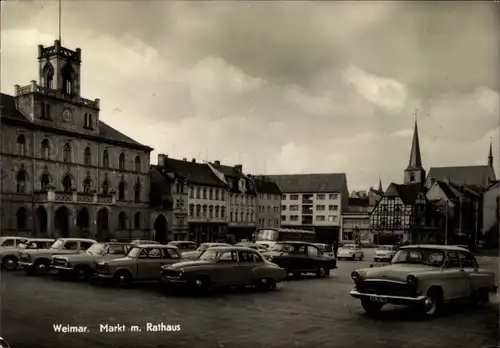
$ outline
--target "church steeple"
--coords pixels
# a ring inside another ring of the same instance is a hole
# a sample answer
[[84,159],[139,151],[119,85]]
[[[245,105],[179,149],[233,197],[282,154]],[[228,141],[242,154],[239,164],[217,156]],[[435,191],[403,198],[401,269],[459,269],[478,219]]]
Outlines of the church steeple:
[[382,191],[381,192],[383,191],[381,179],[380,177],[379,182],[378,191]]
[[410,154],[409,163],[405,170],[404,177],[404,184],[419,183],[424,183],[426,174],[424,167],[423,169],[422,165],[421,155],[419,141],[418,126],[416,116],[415,117],[414,132]]
[[493,168],[493,159],[492,150],[492,146],[491,137],[490,139],[489,155],[488,158],[488,166],[492,168]]

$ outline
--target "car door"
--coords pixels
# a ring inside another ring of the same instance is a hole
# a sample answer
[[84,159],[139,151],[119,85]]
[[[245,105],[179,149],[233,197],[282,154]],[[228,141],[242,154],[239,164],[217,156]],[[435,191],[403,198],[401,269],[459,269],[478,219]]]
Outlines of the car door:
[[146,280],[152,280],[160,277],[160,272],[161,266],[163,259],[163,253],[162,248],[155,247],[150,247],[146,248],[143,248],[137,260],[138,263],[137,268],[137,280],[143,281]]
[[317,247],[311,246],[307,246],[307,259],[308,257],[307,264],[308,270],[312,270],[316,271],[320,264],[323,264],[324,260],[324,259],[321,252]]
[[486,278],[480,273],[478,265],[473,255],[468,252],[464,252],[460,251],[458,254],[461,267],[467,278],[467,280],[469,291],[466,296],[469,296],[471,291],[479,288],[484,285]]
[[293,251],[289,254],[291,267],[291,271],[306,271],[311,269],[312,263],[311,259],[307,254],[307,245],[294,245]]
[[447,262],[443,270],[443,282],[444,292],[445,298],[450,299],[454,299],[461,298],[465,297],[468,292],[469,284],[465,271],[461,268],[458,253],[457,251],[449,251],[447,254]]
[[253,271],[256,266],[256,260],[254,255],[258,256],[255,252],[245,251],[238,251],[238,261],[239,265],[240,273],[241,284],[248,285],[253,285]]
[[243,284],[243,277],[240,271],[240,267],[238,262],[238,258],[237,251],[222,251],[219,256],[217,263],[214,267],[215,269],[211,277],[212,282],[216,284],[213,285],[236,285]]

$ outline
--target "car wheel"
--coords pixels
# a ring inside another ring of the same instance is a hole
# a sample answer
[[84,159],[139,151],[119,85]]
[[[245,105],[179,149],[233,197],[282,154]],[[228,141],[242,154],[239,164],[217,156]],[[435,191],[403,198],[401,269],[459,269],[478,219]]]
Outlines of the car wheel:
[[420,306],[419,310],[421,315],[425,318],[430,318],[436,316],[439,312],[441,308],[442,300],[443,297],[441,291],[437,290],[431,289],[428,293],[424,303]]
[[262,291],[269,290],[273,288],[276,288],[276,284],[273,279],[267,278],[262,278],[258,280],[255,285],[257,289]]
[[12,256],[7,256],[9,257],[4,258],[2,262],[3,267],[4,269],[9,271],[14,270],[17,268],[17,262],[18,262],[17,258]]
[[76,267],[73,272],[73,276],[74,280],[81,281],[83,281],[89,279],[91,275],[90,269],[86,267]]
[[193,283],[195,289],[200,292],[203,293],[207,292],[210,288],[211,287],[210,280],[206,277],[199,277],[195,279]]
[[328,268],[324,267],[319,267],[316,273],[316,276],[320,278],[323,278],[329,276],[330,270]]
[[132,281],[131,274],[126,271],[120,271],[116,273],[114,277],[115,281],[115,284],[119,287],[129,287]]
[[40,275],[48,273],[50,269],[50,265],[49,261],[45,260],[40,260],[36,262],[34,266],[34,273],[38,275]]
[[359,261],[362,261],[364,257],[363,253],[361,256],[360,254]]
[[363,308],[368,314],[373,315],[378,313],[383,308],[384,304],[379,302],[375,302],[368,299],[362,299],[361,302],[361,304]]

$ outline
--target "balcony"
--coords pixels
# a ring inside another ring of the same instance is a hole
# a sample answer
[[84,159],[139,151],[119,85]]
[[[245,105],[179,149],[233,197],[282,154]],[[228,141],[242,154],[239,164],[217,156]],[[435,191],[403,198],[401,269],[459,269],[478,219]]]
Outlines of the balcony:
[[310,199],[304,199],[306,198],[302,199],[302,204],[313,204],[313,200],[312,198]]
[[116,205],[116,195],[112,192],[109,194],[85,193],[78,192],[77,193],[75,189],[73,192],[57,192],[50,188],[47,192],[34,192],[34,201],[40,203],[67,203],[90,204],[97,204]]
[[311,208],[303,208],[302,211],[302,215],[312,215],[313,213],[313,209]]
[[309,217],[303,217],[302,220],[302,225],[309,225],[313,224],[313,220],[311,215],[310,219]]

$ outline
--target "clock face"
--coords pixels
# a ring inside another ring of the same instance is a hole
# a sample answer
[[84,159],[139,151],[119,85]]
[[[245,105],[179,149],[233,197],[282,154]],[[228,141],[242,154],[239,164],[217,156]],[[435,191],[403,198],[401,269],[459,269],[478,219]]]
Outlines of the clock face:
[[62,112],[62,117],[65,122],[70,122],[72,118],[72,112],[69,108],[65,108]]

